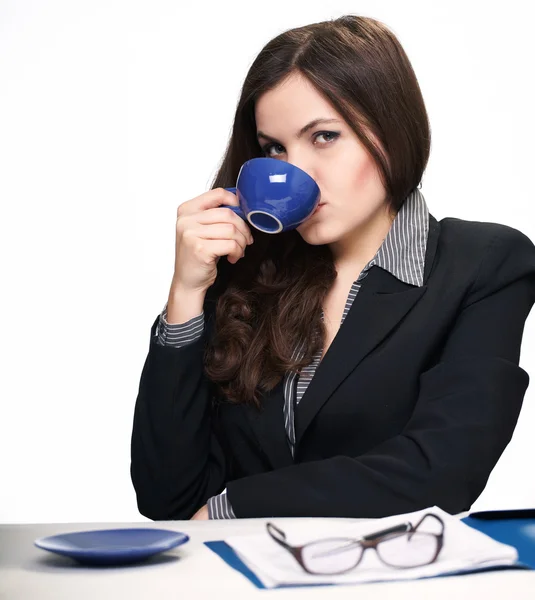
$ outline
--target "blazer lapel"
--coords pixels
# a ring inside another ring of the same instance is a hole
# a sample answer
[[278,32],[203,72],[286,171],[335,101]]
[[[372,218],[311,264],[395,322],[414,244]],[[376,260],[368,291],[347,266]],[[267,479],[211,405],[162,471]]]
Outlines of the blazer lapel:
[[370,270],[345,319],[332,343],[317,369],[305,393],[295,411],[296,449],[306,430],[315,416],[344,380],[373,349],[378,346],[407,314],[424,294],[427,288],[426,284],[435,256],[439,231],[439,225],[433,216],[429,215],[430,222],[424,271],[424,282],[422,287],[416,287],[401,281],[380,267],[375,266]]
[[[434,260],[440,226],[431,214],[424,272],[424,285],[419,288],[402,282],[380,267],[373,267],[365,278],[350,310],[295,411],[296,451],[300,440],[316,414],[329,399],[341,383],[358,365],[395,327],[406,315],[423,295],[427,289],[426,285]],[[274,470],[295,463],[287,442],[283,410],[285,394],[286,376],[273,390],[264,394],[260,411],[251,406],[244,407],[248,421]]]

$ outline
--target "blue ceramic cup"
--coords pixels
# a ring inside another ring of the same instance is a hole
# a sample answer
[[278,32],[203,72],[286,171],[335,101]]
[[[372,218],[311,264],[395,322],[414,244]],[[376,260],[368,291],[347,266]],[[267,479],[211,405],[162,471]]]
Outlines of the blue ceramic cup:
[[287,162],[269,157],[261,157],[248,160],[242,166],[238,175],[235,188],[224,188],[238,195],[239,206],[221,205],[229,208],[257,229],[263,232],[273,234],[294,229],[313,214],[320,201],[320,190],[313,178],[300,168]]

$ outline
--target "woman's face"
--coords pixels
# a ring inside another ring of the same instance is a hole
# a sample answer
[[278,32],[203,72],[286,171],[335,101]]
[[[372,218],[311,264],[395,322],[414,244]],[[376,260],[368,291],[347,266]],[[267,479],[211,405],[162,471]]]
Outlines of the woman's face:
[[[320,210],[296,229],[305,241],[313,245],[330,244],[335,258],[349,252],[355,238],[369,238],[370,232],[381,230],[380,236],[387,230],[391,223],[385,199],[386,193],[375,164],[358,138],[329,102],[320,95],[305,77],[293,74],[289,79],[260,97],[256,104],[255,112],[258,140],[266,156],[289,162],[299,167],[312,176],[319,186],[321,194],[320,203],[324,203]],[[299,131],[306,125],[319,118],[334,121],[316,124],[299,137]]]

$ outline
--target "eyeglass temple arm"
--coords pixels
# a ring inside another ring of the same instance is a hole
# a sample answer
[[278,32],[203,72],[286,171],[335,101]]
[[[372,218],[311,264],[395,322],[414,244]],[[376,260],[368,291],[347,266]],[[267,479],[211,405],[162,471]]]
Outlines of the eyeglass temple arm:
[[396,533],[403,533],[412,529],[412,524],[409,522],[407,522],[402,524],[395,526],[376,532],[366,535],[361,538],[362,541],[371,541],[383,536]]
[[290,545],[286,541],[286,534],[272,523],[266,523],[266,528],[272,539],[285,548],[291,550]]
[[[389,534],[394,533],[399,533],[407,531],[415,532],[424,520],[428,517],[434,518],[441,524],[443,533],[444,527],[444,523],[440,517],[432,513],[425,513],[422,517],[414,527],[412,526],[411,522],[404,523],[378,532],[373,533],[363,537],[362,540],[370,541]],[[411,537],[409,534],[409,539]]]
[[409,540],[411,539],[412,535],[419,527],[424,520],[428,517],[429,517],[433,518],[439,522],[441,526],[441,530],[440,534],[434,534],[437,535],[442,536],[444,532],[445,525],[442,519],[437,515],[433,513],[427,513],[423,515],[423,516],[418,522],[411,533],[409,535]]

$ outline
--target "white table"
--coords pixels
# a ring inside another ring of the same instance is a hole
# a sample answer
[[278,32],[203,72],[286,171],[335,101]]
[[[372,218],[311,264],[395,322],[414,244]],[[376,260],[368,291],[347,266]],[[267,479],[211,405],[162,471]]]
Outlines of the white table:
[[[63,600],[102,600],[106,599],[123,600],[147,599],[151,600],[213,598],[229,599],[272,598],[280,599],[349,598],[353,600],[411,600],[422,599],[429,600],[492,599],[496,598],[535,599],[535,571],[507,570],[402,582],[378,583],[328,587],[263,590],[257,588],[244,576],[228,566],[220,557],[204,546],[203,541],[220,540],[234,534],[256,533],[268,519],[238,519],[206,521],[168,521],[129,523],[0,524],[0,600]],[[135,565],[120,567],[87,567],[79,565],[71,559],[43,551],[32,544],[36,538],[63,533],[93,529],[121,528],[122,527],[153,527],[181,531],[190,536],[190,542]],[[312,519],[278,518],[271,520],[277,523],[296,522],[303,526]]]

